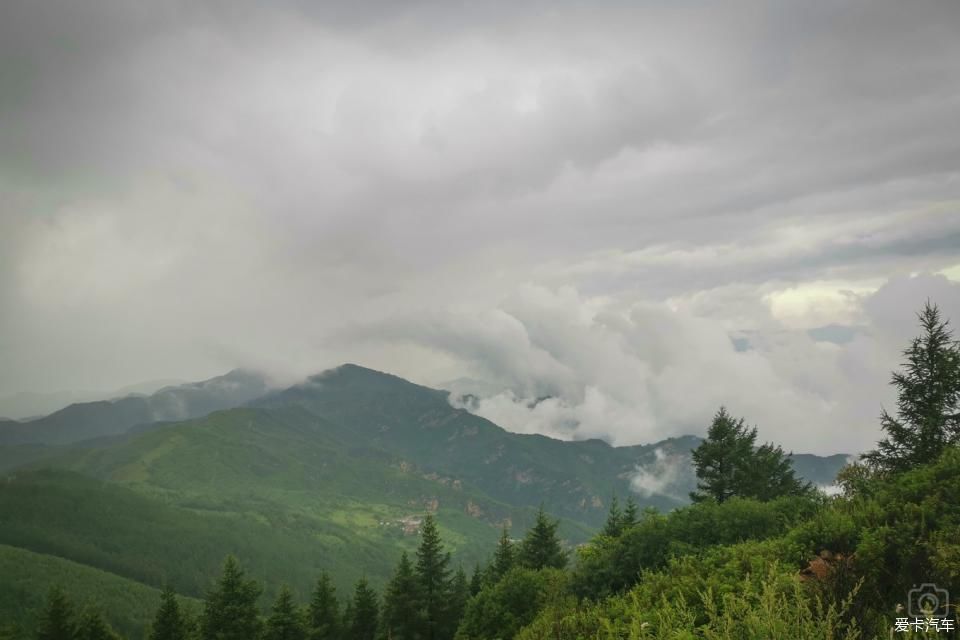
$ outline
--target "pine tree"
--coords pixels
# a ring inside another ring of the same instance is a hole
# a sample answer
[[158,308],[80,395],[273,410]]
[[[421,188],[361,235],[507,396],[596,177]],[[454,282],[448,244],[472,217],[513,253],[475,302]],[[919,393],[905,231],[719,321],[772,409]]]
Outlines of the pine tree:
[[215,588],[207,594],[201,619],[200,629],[203,640],[247,640],[258,637],[261,625],[257,608],[257,600],[261,591],[255,581],[248,581],[237,560],[232,556],[228,556],[224,564],[223,573]]
[[88,609],[81,617],[75,638],[78,640],[120,640],[119,637],[106,622],[103,618],[100,612],[96,609]]
[[282,586],[266,624],[265,640],[304,640],[306,636],[306,630],[303,618],[294,601],[292,593],[287,586]]
[[503,577],[515,564],[516,555],[513,543],[510,538],[509,534],[509,530],[504,524],[490,567],[490,580],[494,582]]
[[781,496],[811,494],[816,490],[811,483],[805,483],[796,478],[791,459],[785,455],[781,447],[766,443],[752,452],[749,462],[740,477],[740,481],[735,489],[737,495],[764,501],[771,500]]
[[73,607],[63,590],[58,585],[49,590],[46,606],[38,626],[37,635],[37,640],[75,640],[77,631],[74,621]]
[[710,499],[721,503],[735,495],[737,487],[742,481],[742,475],[747,462],[751,457],[756,437],[756,429],[749,430],[744,425],[744,418],[736,420],[721,406],[708,430],[707,438],[691,453],[698,479],[697,490],[689,495],[695,503]]
[[478,561],[470,578],[470,590],[471,596],[475,596],[482,590],[485,578],[483,569]]
[[519,564],[524,567],[537,570],[550,567],[561,569],[566,566],[567,558],[557,535],[559,520],[550,520],[541,504],[535,523],[532,528],[528,531],[521,544],[518,556]]
[[350,637],[350,631],[352,627],[354,619],[354,607],[352,598],[348,598],[346,602],[341,623],[342,635],[336,637],[341,638],[346,638]]
[[341,619],[338,601],[336,595],[336,590],[326,572],[321,572],[314,589],[308,609],[308,616],[309,636],[310,640],[339,640],[342,636],[343,623]]
[[465,572],[461,564],[457,569],[451,582],[450,594],[450,604],[448,612],[448,637],[452,637],[455,633],[463,616],[468,601],[470,597],[470,586]]
[[420,587],[420,592],[424,617],[420,634],[424,640],[442,640],[449,593],[449,569],[450,555],[444,551],[436,523],[432,515],[426,515],[422,527],[421,540],[417,553],[416,573]]
[[369,585],[365,578],[361,578],[356,585],[351,610],[351,616],[348,633],[349,640],[376,640],[379,621],[379,607],[377,595]]
[[623,512],[621,524],[621,531],[625,530],[635,525],[639,522],[639,507],[633,496],[629,496],[627,500],[626,506]]
[[698,491],[690,494],[695,502],[710,500],[721,503],[735,496],[765,501],[788,495],[802,495],[814,492],[811,484],[801,482],[795,475],[792,461],[779,446],[767,443],[755,448],[757,428],[749,429],[744,426],[744,418],[735,419],[721,406],[708,431],[708,436],[692,454],[698,480]]
[[404,551],[393,577],[385,588],[381,624],[384,637],[388,640],[416,640],[420,638],[419,632],[423,625],[421,618],[421,600],[418,580],[408,556]]
[[606,536],[611,537],[617,537],[622,532],[623,524],[623,513],[620,508],[617,496],[613,494],[607,519],[601,533]]
[[934,462],[948,445],[960,442],[960,345],[952,339],[948,320],[941,320],[939,308],[928,301],[918,317],[924,334],[913,340],[903,354],[906,359],[902,371],[893,373],[891,382],[898,390],[897,416],[893,417],[885,409],[881,416],[881,425],[887,436],[878,443],[877,449],[862,456],[869,466],[883,473],[898,473],[919,465]]
[[167,584],[162,591],[160,604],[149,635],[149,640],[187,640],[187,626],[173,589]]

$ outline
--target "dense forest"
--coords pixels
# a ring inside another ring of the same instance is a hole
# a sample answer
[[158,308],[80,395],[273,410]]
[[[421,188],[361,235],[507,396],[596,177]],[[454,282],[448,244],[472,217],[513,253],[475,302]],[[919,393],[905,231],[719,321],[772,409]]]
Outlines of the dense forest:
[[[895,411],[881,413],[882,438],[875,448],[844,468],[838,479],[839,493],[830,497],[796,476],[789,456],[775,443],[757,444],[758,431],[721,407],[693,456],[698,483],[690,505],[665,513],[613,498],[603,528],[588,542],[571,549],[558,534],[559,523],[541,507],[532,525],[516,540],[504,526],[491,558],[468,568],[457,564],[446,549],[434,516],[424,516],[415,554],[402,554],[387,585],[379,592],[362,578],[349,593],[338,593],[326,572],[317,575],[312,593],[298,594],[285,587],[263,608],[262,587],[232,555],[225,559],[220,576],[201,603],[182,598],[169,586],[162,592],[147,636],[152,640],[452,640],[641,639],[882,639],[903,631],[922,638],[955,634],[956,612],[948,593],[960,594],[960,349],[936,306],[928,304],[919,316],[922,332],[905,350],[903,368],[892,376],[899,397]],[[49,592],[37,629],[0,628],[0,637],[48,640],[95,640],[119,637],[95,606],[77,606],[78,595],[58,586]]]

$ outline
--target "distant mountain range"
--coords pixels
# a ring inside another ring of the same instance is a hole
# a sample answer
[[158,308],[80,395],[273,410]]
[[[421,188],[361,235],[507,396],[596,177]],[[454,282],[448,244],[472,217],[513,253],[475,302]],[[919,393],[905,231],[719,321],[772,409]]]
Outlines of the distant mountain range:
[[215,411],[239,406],[267,392],[267,382],[257,373],[238,369],[221,376],[200,382],[165,387],[149,395],[129,395],[115,399],[72,404],[47,416],[26,421],[0,420],[0,445],[29,444],[62,445],[100,437],[122,434],[135,427],[165,421],[177,421],[203,416]]
[[[268,598],[284,580],[304,594],[322,567],[330,571],[343,590],[361,574],[382,585],[402,550],[414,550],[417,526],[425,513],[436,512],[445,542],[468,568],[492,549],[500,525],[508,523],[519,536],[541,504],[562,520],[561,534],[572,545],[586,540],[604,521],[612,496],[634,496],[641,505],[669,509],[685,503],[695,481],[689,455],[700,439],[688,436],[646,445],[614,447],[600,440],[565,442],[543,436],[512,433],[449,402],[448,393],[355,365],[344,365],[288,388],[271,391],[261,376],[240,370],[201,383],[165,388],[149,396],[73,405],[39,420],[0,424],[0,525],[0,545],[72,561],[154,588],[168,581],[185,596],[201,596],[226,553],[236,554],[267,587]],[[793,460],[800,475],[820,485],[830,485],[847,456],[796,455]],[[0,580],[0,603],[4,603],[4,584],[16,576]],[[29,565],[15,565],[28,574]]]

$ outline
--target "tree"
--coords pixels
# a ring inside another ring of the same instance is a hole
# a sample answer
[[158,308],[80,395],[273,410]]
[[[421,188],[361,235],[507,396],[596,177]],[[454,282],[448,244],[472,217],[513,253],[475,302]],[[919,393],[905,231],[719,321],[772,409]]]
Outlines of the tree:
[[745,427],[743,418],[735,419],[721,406],[708,430],[708,437],[691,453],[698,479],[698,491],[689,494],[694,502],[709,500],[722,503],[734,496],[767,501],[784,496],[809,494],[814,490],[811,484],[802,482],[795,477],[792,460],[784,453],[781,447],[768,443],[755,448],[757,429]]
[[77,640],[120,640],[118,636],[103,618],[98,609],[89,609],[82,615],[78,625],[76,636]]
[[290,589],[284,585],[281,589],[272,608],[271,614],[266,623],[265,640],[304,640],[306,636],[306,630],[303,618],[295,603]]
[[388,640],[416,640],[420,638],[419,632],[423,625],[421,618],[421,600],[417,576],[406,552],[401,557],[394,575],[385,588],[381,623],[384,637]]
[[449,628],[451,637],[454,634],[464,614],[465,609],[470,598],[470,587],[466,575],[461,564],[455,573],[451,583],[450,594],[450,604],[448,614],[450,622]]
[[518,557],[520,566],[536,570],[550,567],[560,569],[565,568],[567,561],[567,556],[561,545],[557,532],[559,525],[559,520],[553,520],[549,518],[541,504],[535,523],[525,536],[521,544]]
[[746,462],[751,456],[756,438],[756,429],[749,430],[745,427],[743,417],[736,421],[726,410],[722,406],[715,416],[708,430],[707,438],[692,453],[692,458],[698,479],[697,487],[699,491],[689,494],[694,503],[710,499],[722,503],[734,495]]
[[622,529],[623,519],[623,513],[619,506],[619,502],[615,494],[613,495],[605,524],[601,532],[604,536],[615,537],[619,535]]
[[509,571],[515,565],[515,549],[509,535],[509,530],[504,524],[490,567],[490,579],[495,581],[499,579]]
[[347,637],[351,640],[375,640],[378,628],[379,618],[379,607],[377,595],[369,585],[365,578],[361,578],[356,585],[352,605],[350,609],[351,613]]
[[960,345],[952,339],[948,320],[941,320],[939,308],[928,301],[918,317],[924,334],[914,339],[903,353],[906,359],[901,372],[894,372],[891,383],[897,388],[898,396],[896,418],[883,409],[881,417],[881,425],[887,436],[878,443],[877,448],[863,456],[864,461],[871,467],[883,473],[899,473],[921,464],[934,462],[948,445],[960,442]]
[[477,595],[483,587],[485,577],[484,572],[479,562],[477,562],[470,579],[470,592],[471,596]]
[[73,606],[60,586],[55,586],[49,590],[45,609],[41,615],[37,633],[37,640],[75,640],[77,631],[74,621]]
[[752,452],[749,462],[740,477],[740,483],[735,489],[737,495],[763,501],[767,501],[784,496],[811,494],[816,490],[810,482],[803,482],[796,478],[791,459],[785,455],[781,447],[766,443]]
[[342,622],[335,588],[326,572],[321,572],[314,589],[308,609],[308,616],[309,636],[310,640],[339,640],[341,636]]
[[162,591],[160,605],[156,614],[149,636],[149,640],[187,640],[187,626],[174,592],[170,586],[166,585]]
[[424,617],[422,624],[421,635],[425,640],[437,640],[444,637],[449,592],[449,569],[450,555],[444,551],[435,519],[430,515],[426,515],[422,526],[421,541],[417,551],[416,575],[418,579],[423,613]]
[[255,581],[248,581],[238,561],[232,556],[228,556],[224,564],[223,573],[215,588],[206,595],[200,627],[202,640],[249,640],[258,636],[260,629],[260,621],[256,604],[261,590]]
[[566,572],[555,569],[545,569],[537,571],[521,567],[515,567],[498,582],[486,585],[478,596],[469,601],[457,634],[458,640],[492,640],[514,638],[522,627],[531,623],[539,612],[551,604],[567,598],[568,578]]
[[639,521],[639,506],[632,495],[627,498],[626,506],[623,512],[621,523],[621,531],[636,525]]

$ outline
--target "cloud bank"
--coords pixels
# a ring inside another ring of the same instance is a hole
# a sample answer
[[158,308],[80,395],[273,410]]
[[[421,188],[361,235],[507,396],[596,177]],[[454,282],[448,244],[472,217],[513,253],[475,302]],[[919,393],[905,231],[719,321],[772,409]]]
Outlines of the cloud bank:
[[889,402],[888,373],[914,329],[911,315],[929,294],[960,324],[956,284],[960,277],[960,138],[954,130],[960,99],[958,4],[853,1],[835,6],[735,2],[717,6],[661,3],[486,3],[475,9],[447,3],[154,2],[13,0],[0,6],[0,393],[111,388],[159,378],[200,379],[238,366],[259,367],[289,379],[352,360],[433,384],[468,377],[484,383],[476,411],[519,431],[635,442],[702,430],[721,401],[757,424],[763,436],[799,450],[854,451],[874,440],[880,404]]

